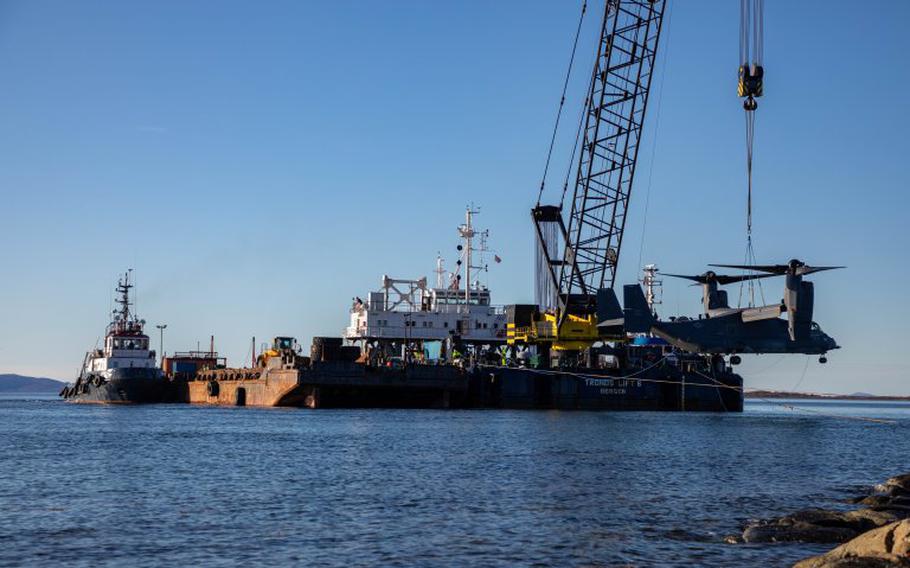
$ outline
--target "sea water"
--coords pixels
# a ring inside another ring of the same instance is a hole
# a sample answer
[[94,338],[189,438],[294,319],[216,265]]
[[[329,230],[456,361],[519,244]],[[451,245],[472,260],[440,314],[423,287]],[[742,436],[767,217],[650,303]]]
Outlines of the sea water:
[[379,566],[784,566],[832,546],[801,544],[726,544],[723,537],[741,533],[744,522],[812,507],[843,507],[846,499],[889,476],[910,471],[910,404],[823,401],[748,402],[743,414],[529,411],[309,410],[209,407],[182,405],[120,406],[77,405],[49,398],[17,395],[0,400],[0,565],[136,566],[243,565]]

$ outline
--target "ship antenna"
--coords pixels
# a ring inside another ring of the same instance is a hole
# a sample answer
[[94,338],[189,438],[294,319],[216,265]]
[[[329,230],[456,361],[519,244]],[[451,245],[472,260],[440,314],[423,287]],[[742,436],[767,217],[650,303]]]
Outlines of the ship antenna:
[[444,280],[445,278],[444,259],[442,257],[440,251],[437,254],[437,260],[435,274],[436,272],[436,287],[440,289],[444,288],[445,286]]
[[130,275],[133,269],[128,269],[123,278],[118,283],[117,290],[120,294],[120,298],[116,301],[120,306],[119,314],[123,322],[128,321],[130,316],[130,307],[131,303],[129,299],[129,290],[133,287],[130,281]]

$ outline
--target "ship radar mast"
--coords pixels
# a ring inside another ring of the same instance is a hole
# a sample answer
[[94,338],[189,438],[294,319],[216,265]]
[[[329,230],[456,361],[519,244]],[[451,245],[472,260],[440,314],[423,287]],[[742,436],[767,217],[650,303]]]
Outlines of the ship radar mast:
[[[464,267],[465,303],[469,305],[472,289],[480,289],[480,281],[472,282],[472,271],[486,271],[487,267],[484,263],[484,254],[489,251],[487,244],[489,233],[488,229],[480,231],[476,230],[473,225],[473,216],[481,212],[472,205],[466,208],[465,223],[458,227],[458,232],[465,244],[457,246],[462,258],[456,263]],[[478,253],[479,264],[474,264],[475,260],[474,253]],[[479,245],[475,247],[475,238],[479,241]]]
[[643,267],[643,277],[641,281],[644,287],[646,300],[649,307],[653,315],[657,316],[656,305],[662,304],[662,281],[657,276],[659,270],[656,264],[648,264]]
[[446,272],[444,266],[444,260],[440,253],[438,253],[437,256],[435,273],[436,275],[436,289],[442,289],[446,287],[445,280]]
[[114,311],[114,320],[126,322],[130,320],[130,307],[132,303],[129,298],[129,290],[134,287],[130,282],[130,278],[132,269],[128,269],[124,276],[118,280],[118,284],[116,290],[120,295],[116,302],[121,307]]
[[116,291],[119,297],[114,301],[120,306],[112,312],[112,321],[108,327],[108,332],[120,334],[124,333],[133,334],[137,333],[141,334],[143,325],[145,324],[145,320],[140,320],[132,313],[131,308],[135,303],[130,298],[130,291],[134,286],[131,281],[131,277],[132,269],[128,269],[126,273],[118,281]]

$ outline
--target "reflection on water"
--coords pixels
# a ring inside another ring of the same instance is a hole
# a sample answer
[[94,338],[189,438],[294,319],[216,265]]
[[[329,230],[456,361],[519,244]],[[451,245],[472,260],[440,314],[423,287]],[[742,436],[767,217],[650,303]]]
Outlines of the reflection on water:
[[[812,401],[749,401],[744,414],[549,412],[235,409],[168,405],[127,407],[75,405],[27,396],[0,400],[0,564],[137,565],[237,564],[390,565],[655,565],[783,565],[827,548],[809,545],[727,545],[721,540],[751,518],[782,514],[806,506],[836,506],[858,488],[910,469],[910,404]],[[887,418],[885,425],[840,416]]]

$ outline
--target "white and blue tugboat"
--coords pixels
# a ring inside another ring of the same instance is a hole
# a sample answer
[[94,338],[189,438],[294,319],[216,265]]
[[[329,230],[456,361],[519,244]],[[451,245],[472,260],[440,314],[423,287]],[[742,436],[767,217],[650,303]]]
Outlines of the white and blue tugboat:
[[149,349],[149,338],[144,332],[145,320],[138,319],[131,311],[130,290],[133,286],[130,282],[130,270],[118,282],[117,290],[119,307],[113,313],[113,318],[106,331],[103,347],[86,353],[81,372],[75,383],[66,386],[60,394],[64,399],[75,402],[104,403],[149,403],[162,402],[167,398],[168,383],[157,364],[155,352]]

